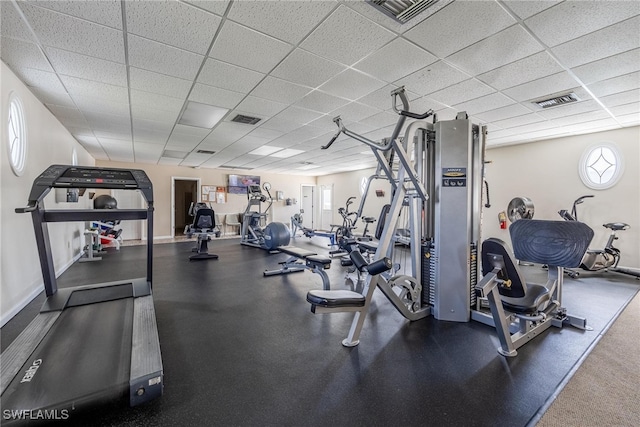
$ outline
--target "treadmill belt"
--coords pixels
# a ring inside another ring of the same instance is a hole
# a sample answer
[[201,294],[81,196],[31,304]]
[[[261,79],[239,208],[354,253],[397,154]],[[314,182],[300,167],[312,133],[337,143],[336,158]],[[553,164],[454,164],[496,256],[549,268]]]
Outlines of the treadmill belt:
[[63,311],[55,324],[23,366],[2,396],[2,410],[77,409],[90,403],[106,399],[110,400],[128,394],[133,316],[133,298],[117,300],[68,308]]

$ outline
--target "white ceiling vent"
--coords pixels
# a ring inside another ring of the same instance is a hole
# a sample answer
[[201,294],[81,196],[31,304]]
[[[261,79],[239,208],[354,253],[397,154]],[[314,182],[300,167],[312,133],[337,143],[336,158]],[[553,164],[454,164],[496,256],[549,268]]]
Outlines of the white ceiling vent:
[[574,92],[569,93],[549,98],[533,101],[533,103],[539,107],[544,109],[548,108],[562,105],[579,101],[580,100]]
[[188,153],[186,152],[171,150],[164,150],[162,156],[163,157],[167,158],[180,159],[184,159]]
[[405,23],[419,14],[439,1],[440,0],[366,0],[370,3],[388,15],[394,18],[401,23]]
[[261,119],[256,117],[254,117],[238,114],[230,121],[245,124],[254,125],[258,123]]

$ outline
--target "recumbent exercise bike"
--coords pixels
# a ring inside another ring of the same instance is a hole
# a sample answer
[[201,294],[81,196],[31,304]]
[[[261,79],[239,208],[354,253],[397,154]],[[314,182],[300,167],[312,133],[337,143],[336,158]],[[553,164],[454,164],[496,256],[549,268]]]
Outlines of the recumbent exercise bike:
[[215,214],[211,206],[203,202],[192,202],[189,209],[189,215],[194,218],[193,222],[185,227],[184,234],[189,238],[197,235],[197,246],[191,250],[197,253],[189,257],[190,260],[218,259],[218,255],[208,253],[208,241],[210,241],[212,235],[220,237],[220,231],[215,222]]

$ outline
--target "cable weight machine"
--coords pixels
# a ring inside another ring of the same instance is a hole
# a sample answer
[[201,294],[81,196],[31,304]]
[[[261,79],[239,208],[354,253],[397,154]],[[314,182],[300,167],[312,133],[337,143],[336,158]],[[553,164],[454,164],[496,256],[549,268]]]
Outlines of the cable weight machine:
[[[362,294],[346,291],[331,295],[323,294],[321,299],[311,291],[307,297],[315,313],[354,311],[355,315],[348,336],[343,342],[346,347],[359,344],[359,335],[376,287],[380,289],[403,316],[412,321],[432,315],[439,320],[469,322],[476,297],[473,290],[478,279],[477,253],[479,244],[482,203],[482,188],[486,129],[472,123],[464,112],[458,114],[455,120],[437,121],[432,109],[423,114],[410,113],[409,104],[403,87],[391,92],[393,109],[400,117],[390,138],[381,143],[370,140],[345,128],[340,117],[333,118],[340,131],[322,149],[328,149],[342,133],[370,147],[378,162],[377,174],[389,180],[392,188],[392,199],[374,260],[392,256],[393,242],[402,208],[409,210],[409,246],[411,265],[399,275],[388,278],[384,275],[368,276]],[[404,137],[399,137],[407,118],[415,120],[406,127]],[[423,120],[433,115],[432,123]],[[398,107],[398,98],[403,106]]]

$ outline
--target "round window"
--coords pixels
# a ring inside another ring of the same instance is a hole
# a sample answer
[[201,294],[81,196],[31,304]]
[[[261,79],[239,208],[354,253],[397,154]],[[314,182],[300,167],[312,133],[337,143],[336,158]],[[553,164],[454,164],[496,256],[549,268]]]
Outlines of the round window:
[[21,101],[13,91],[9,97],[8,120],[8,156],[11,167],[16,176],[21,176],[24,170],[26,159],[26,129],[24,116],[24,112]]
[[606,189],[611,187],[616,184],[622,175],[623,170],[622,157],[615,145],[607,143],[603,143],[589,148],[583,154],[579,166],[579,171],[581,179],[586,186],[593,189]]

